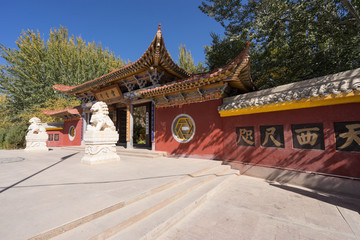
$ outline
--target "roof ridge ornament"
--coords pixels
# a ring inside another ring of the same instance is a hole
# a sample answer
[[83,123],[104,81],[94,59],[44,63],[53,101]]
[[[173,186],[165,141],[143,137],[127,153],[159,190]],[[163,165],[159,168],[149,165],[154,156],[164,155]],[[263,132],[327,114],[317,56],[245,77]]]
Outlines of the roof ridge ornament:
[[156,34],[155,49],[154,64],[153,64],[156,68],[159,64],[160,56],[160,49],[162,37],[161,28],[161,24],[159,24],[157,33]]

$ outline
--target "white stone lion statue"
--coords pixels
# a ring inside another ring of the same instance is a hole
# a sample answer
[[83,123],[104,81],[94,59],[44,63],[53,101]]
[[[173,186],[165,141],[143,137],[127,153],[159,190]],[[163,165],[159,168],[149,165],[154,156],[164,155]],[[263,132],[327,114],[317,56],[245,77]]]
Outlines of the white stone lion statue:
[[30,126],[28,128],[28,134],[37,134],[46,133],[46,129],[41,124],[41,120],[39,118],[35,117],[34,117],[29,120]]
[[96,103],[92,106],[90,110],[92,114],[90,121],[90,125],[87,126],[87,131],[115,131],[115,128],[114,124],[108,115],[109,113],[108,108],[105,102],[100,101]]

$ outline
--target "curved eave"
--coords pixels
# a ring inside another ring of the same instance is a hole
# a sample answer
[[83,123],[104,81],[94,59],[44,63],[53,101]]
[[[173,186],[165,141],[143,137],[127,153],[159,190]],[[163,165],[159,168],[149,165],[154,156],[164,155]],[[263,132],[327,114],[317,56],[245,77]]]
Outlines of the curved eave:
[[245,93],[256,90],[256,87],[253,82],[250,73],[250,56],[246,56],[241,64],[237,68],[235,72],[232,76],[230,80],[228,80],[230,86],[238,89],[243,93]]
[[145,70],[153,66],[155,67],[160,66],[164,68],[179,78],[186,78],[190,77],[193,73],[188,72],[177,65],[172,59],[169,53],[166,48],[161,31],[161,26],[160,24],[155,37],[148,48],[140,58],[136,61],[117,70],[111,72],[107,74],[94,79],[77,86],[64,86],[60,88],[54,86],[54,89],[64,92],[71,95],[75,95],[76,94],[92,88],[92,87],[101,85],[124,78],[137,73]]
[[210,72],[197,74],[189,78],[183,80],[179,82],[166,85],[157,88],[146,90],[141,93],[143,97],[152,97],[160,95],[168,94],[174,92],[184,89],[192,88],[196,88],[213,83],[221,81],[228,82],[231,86],[239,89],[244,93],[252,91],[256,89],[250,75],[250,57],[248,54],[249,46],[248,42],[245,49],[232,61],[223,67],[224,68],[216,69]]
[[67,109],[51,110],[42,109],[42,112],[46,115],[56,117],[61,117],[67,115],[76,115],[80,116],[80,113],[78,109],[74,108],[65,108]]
[[65,92],[65,93],[69,91],[70,91],[76,87],[77,86],[70,86],[58,84],[56,84],[53,86],[53,90],[54,89],[58,91]]

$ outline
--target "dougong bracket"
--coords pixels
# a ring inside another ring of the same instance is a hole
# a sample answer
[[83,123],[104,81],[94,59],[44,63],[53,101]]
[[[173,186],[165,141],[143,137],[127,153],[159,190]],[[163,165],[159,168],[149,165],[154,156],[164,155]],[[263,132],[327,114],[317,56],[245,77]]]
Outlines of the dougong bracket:
[[158,84],[161,78],[164,74],[164,72],[163,72],[159,74],[158,73],[156,67],[154,71],[152,74],[149,70],[148,74],[153,85]]
[[131,83],[127,83],[127,82],[123,80],[124,81],[122,81],[127,88],[129,92],[133,91],[135,87],[135,84]]
[[136,78],[137,84],[138,84],[140,89],[145,87],[147,82],[146,80],[141,80],[140,77],[134,76],[135,80]]

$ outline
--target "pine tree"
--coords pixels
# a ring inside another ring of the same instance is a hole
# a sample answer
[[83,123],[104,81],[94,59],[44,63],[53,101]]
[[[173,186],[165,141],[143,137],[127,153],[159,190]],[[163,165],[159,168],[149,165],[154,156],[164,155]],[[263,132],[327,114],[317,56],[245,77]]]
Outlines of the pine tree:
[[206,69],[201,62],[198,62],[197,66],[196,64],[195,66],[194,61],[191,54],[191,51],[186,49],[186,46],[181,44],[179,48],[179,54],[178,58],[179,60],[179,66],[184,69],[190,72],[197,73],[203,72],[207,70]]
[[16,42],[17,48],[11,49],[0,44],[0,56],[7,61],[6,65],[1,66],[0,77],[0,93],[8,95],[7,106],[11,108],[13,116],[35,107],[44,107],[47,99],[69,98],[61,94],[55,93],[52,87],[54,84],[73,85],[77,85],[93,79],[105,74],[113,70],[124,66],[124,61],[117,57],[107,49],[103,49],[101,45],[97,45],[93,42],[87,43],[80,37],[69,36],[69,33],[65,26],[58,29],[51,29],[48,40],[42,39],[39,31],[28,30],[22,33]]

